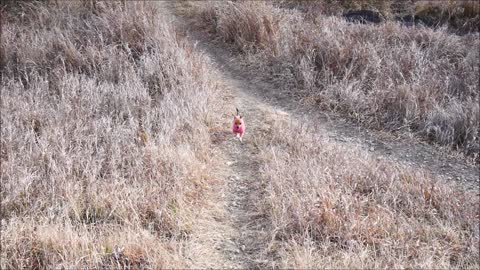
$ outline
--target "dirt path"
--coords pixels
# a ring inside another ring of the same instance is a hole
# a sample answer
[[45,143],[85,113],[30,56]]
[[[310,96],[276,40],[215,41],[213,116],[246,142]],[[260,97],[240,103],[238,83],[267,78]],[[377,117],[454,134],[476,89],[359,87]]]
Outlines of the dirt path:
[[[476,167],[457,157],[448,156],[431,146],[422,143],[395,139],[387,134],[372,132],[345,121],[335,115],[319,112],[303,105],[281,91],[281,84],[260,76],[261,72],[249,71],[237,63],[231,53],[224,47],[211,41],[203,34],[190,30],[191,37],[197,44],[197,49],[204,52],[212,61],[212,67],[223,90],[231,95],[227,101],[233,113],[236,106],[243,112],[247,123],[247,129],[243,145],[228,130],[232,115],[223,115],[226,129],[212,134],[216,154],[221,161],[217,168],[212,168],[219,180],[217,185],[207,194],[208,199],[206,204],[198,215],[198,219],[192,230],[192,234],[185,247],[184,256],[190,260],[186,263],[192,268],[256,268],[275,267],[275,254],[266,254],[270,240],[267,235],[269,223],[259,214],[257,202],[262,198],[262,185],[259,179],[260,160],[256,146],[256,138],[260,138],[265,119],[270,115],[279,113],[290,117],[292,121],[306,122],[318,126],[322,136],[327,136],[341,143],[367,149],[379,158],[392,160],[424,169],[442,178],[455,180],[463,183],[465,187],[478,189],[479,173]],[[173,5],[163,1],[164,12],[170,14]],[[182,27],[186,27],[186,23],[172,17]]]
[[[229,100],[233,112],[235,107],[244,109],[244,118],[248,121],[247,131],[244,137],[244,144],[235,138],[228,130],[216,132],[212,134],[217,154],[225,162],[214,169],[220,182],[209,194],[208,204],[204,208],[194,229],[194,233],[186,250],[192,268],[263,268],[271,265],[271,254],[263,254],[269,242],[267,231],[268,222],[258,211],[262,188],[258,177],[260,164],[257,156],[258,152],[255,145],[255,136],[259,136],[261,121],[256,120],[258,116],[269,113],[259,101],[246,95],[238,90],[235,86],[229,85],[227,78],[222,78],[226,92],[236,92],[236,95]],[[230,119],[230,115],[224,115],[224,119]]]
[[[187,265],[194,269],[221,269],[230,268],[255,269],[275,266],[272,260],[275,254],[265,254],[269,241],[267,232],[269,224],[258,210],[260,200],[262,193],[261,183],[258,176],[260,163],[255,141],[261,136],[262,119],[268,114],[276,113],[272,108],[243,91],[241,81],[237,81],[222,71],[222,67],[217,64],[212,58],[212,73],[216,74],[218,83],[225,95],[226,101],[229,105],[229,112],[222,116],[221,125],[226,128],[212,133],[212,139],[214,147],[213,151],[218,161],[217,168],[211,168],[219,182],[206,193],[207,200],[193,226],[190,238],[185,242],[184,255],[188,260]],[[247,124],[246,131],[243,144],[230,132],[229,128],[235,108],[239,108]],[[169,2],[159,2],[163,16],[168,16],[180,27],[184,26],[180,20],[172,15],[171,10],[175,7]]]

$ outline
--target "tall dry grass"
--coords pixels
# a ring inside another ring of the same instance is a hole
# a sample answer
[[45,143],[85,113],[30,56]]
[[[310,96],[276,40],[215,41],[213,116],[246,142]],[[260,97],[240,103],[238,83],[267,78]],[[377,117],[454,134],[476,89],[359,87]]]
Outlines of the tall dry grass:
[[320,137],[312,126],[288,123],[275,116],[266,121],[282,132],[270,132],[258,143],[263,161],[261,177],[266,190],[264,199],[259,203],[259,207],[272,223],[270,233],[273,240],[266,252],[278,252],[280,260],[277,265],[281,268],[308,269],[345,269],[350,268],[373,269],[381,268],[394,269],[412,268],[435,269],[478,269],[480,256],[480,217],[478,192],[462,190],[453,183],[445,183],[422,171],[376,158],[363,150],[347,147]]
[[480,98],[478,86],[479,76],[479,52],[480,40],[477,35],[457,36],[442,29],[434,29],[423,27],[406,27],[394,22],[388,22],[378,25],[362,25],[349,23],[339,17],[318,15],[311,18],[296,10],[279,8],[268,2],[248,2],[215,2],[198,7],[193,13],[197,23],[238,50],[241,59],[247,60],[294,83],[294,89],[288,89],[314,101],[321,108],[341,112],[369,126],[394,131],[400,130],[416,134],[431,142],[459,149],[476,158],[480,152],[478,133],[480,125]]
[[453,32],[463,34],[480,31],[480,3],[477,1],[464,0],[460,1],[459,0],[439,1],[422,0],[414,2],[414,15],[429,25],[436,26],[445,26]]
[[213,119],[211,113],[217,106],[212,99],[217,93],[204,57],[196,52],[183,33],[171,25],[156,8],[155,3],[133,2],[20,2],[2,10],[1,125],[1,269],[104,268],[130,267],[149,268],[180,268],[185,266],[178,243],[187,237],[194,218],[194,206],[201,198],[200,193],[210,176],[206,169],[211,161],[208,129]]
[[442,27],[451,33],[466,34],[480,31],[480,4],[478,1],[462,0],[446,0],[442,1],[420,0],[348,0],[342,1],[320,0],[316,1],[294,0],[283,0],[278,3],[278,6],[298,10],[305,12],[306,17],[312,19],[319,15],[340,16],[346,12],[354,10],[368,10],[376,12],[381,15],[382,19],[392,21],[404,21],[408,23],[422,24],[431,27]]

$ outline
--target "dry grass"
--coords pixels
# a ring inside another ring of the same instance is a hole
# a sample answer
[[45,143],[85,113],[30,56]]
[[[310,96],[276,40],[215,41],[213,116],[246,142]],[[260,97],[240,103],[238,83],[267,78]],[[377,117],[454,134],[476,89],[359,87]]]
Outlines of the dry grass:
[[[69,268],[186,268],[180,242],[188,238],[202,192],[211,177],[210,139],[208,130],[215,121],[211,112],[220,105],[213,100],[218,94],[205,58],[196,52],[183,33],[164,20],[151,3],[135,2],[58,2],[15,4],[2,9],[0,154],[1,190],[1,236],[0,269],[29,268],[36,269]],[[258,205],[272,223],[270,251],[277,251],[281,255],[281,266],[299,268],[391,267],[396,268],[479,268],[479,195],[446,184],[421,171],[376,159],[361,150],[349,149],[317,137],[314,131],[271,118],[282,133],[270,133],[256,142],[263,160],[261,179],[266,188],[266,196]],[[296,11],[278,8],[264,2],[242,2],[202,6],[198,22],[249,56],[253,56],[292,77],[300,92],[318,101],[319,106],[347,113],[369,125],[395,129],[407,129],[439,143],[456,146],[474,155],[479,152],[478,59],[478,39],[453,36],[444,31],[419,28],[407,29],[393,23],[378,26],[358,25],[352,26],[337,18],[314,17],[307,20]]]
[[33,269],[125,267],[180,268],[185,266],[177,243],[187,236],[194,218],[194,206],[201,198],[200,193],[210,176],[207,167],[211,161],[208,129],[213,120],[210,113],[217,106],[212,99],[217,93],[204,57],[195,52],[182,33],[164,20],[152,3],[133,2],[121,3],[89,1],[85,2],[21,2],[2,9],[1,126],[1,269],[29,268]]
[[285,0],[279,2],[279,6],[299,10],[305,12],[307,18],[315,18],[318,14],[339,16],[348,11],[355,10],[369,10],[377,12],[386,20],[411,19],[416,19],[417,23],[421,23],[433,27],[446,27],[449,32],[463,34],[480,31],[480,4],[478,1],[462,0],[445,0],[441,1],[421,0],[398,0],[394,1],[388,0],[346,0],[342,1],[328,0],[309,1],[301,0]]
[[[273,115],[263,126],[266,135],[256,141],[263,163],[261,170],[262,184],[265,188],[265,198],[258,202],[258,207],[272,223],[270,233],[272,241],[266,253],[278,253],[279,267],[301,269],[387,268],[391,269],[406,268],[479,268],[480,252],[480,226],[479,197],[476,192],[466,190],[453,183],[447,183],[421,170],[376,158],[363,150],[341,145],[320,137],[312,126],[292,123]],[[320,17],[305,19],[304,15],[294,10],[278,8],[268,2],[243,2],[213,3],[189,10],[196,23],[239,51],[239,58],[260,66],[267,72],[283,72],[283,79],[291,79],[295,82],[296,92],[317,101],[319,107],[343,112],[370,126],[410,131],[438,143],[459,147],[474,156],[479,153],[478,130],[479,126],[478,63],[478,38],[454,36],[441,29],[407,28],[391,22],[379,26],[365,25],[352,25],[337,17]],[[274,132],[268,128],[272,126],[279,132]]]
[[423,20],[432,25],[445,25],[454,32],[463,33],[476,32],[480,32],[480,3],[477,1],[464,0],[460,1],[456,0],[442,1],[421,0],[414,3],[414,13],[416,17],[425,19]]
[[279,252],[281,259],[279,266],[283,268],[305,269],[386,268],[392,269],[409,268],[439,269],[456,268],[479,268],[480,215],[478,194],[460,189],[452,183],[448,184],[433,178],[424,172],[373,157],[363,150],[342,146],[328,140],[320,138],[313,128],[285,122],[275,117],[269,120],[274,127],[285,132],[271,132],[260,143],[260,154],[263,158],[262,178],[266,187],[266,195],[260,207],[272,222],[271,238],[276,240],[271,243],[269,250]]
[[294,89],[289,90],[315,101],[320,108],[341,112],[372,127],[390,130],[412,132],[429,141],[461,150],[473,157],[478,157],[480,146],[478,135],[480,125],[479,88],[479,54],[477,49],[480,45],[478,35],[460,36],[448,33],[445,29],[433,29],[422,27],[404,27],[394,21],[378,25],[365,25],[351,24],[338,17],[315,16],[307,17],[297,10],[279,8],[268,2],[248,2],[223,3],[215,2],[197,8],[193,15],[197,23],[239,50],[241,57],[294,83]]

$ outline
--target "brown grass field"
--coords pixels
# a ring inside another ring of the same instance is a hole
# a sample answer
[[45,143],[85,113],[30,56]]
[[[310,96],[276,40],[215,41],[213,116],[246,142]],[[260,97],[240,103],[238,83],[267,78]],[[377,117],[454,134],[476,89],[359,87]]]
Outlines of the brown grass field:
[[176,239],[184,238],[193,219],[186,205],[194,205],[209,174],[205,167],[211,162],[208,130],[215,107],[212,100],[216,92],[204,58],[195,52],[183,33],[165,22],[152,3],[129,2],[124,6],[118,2],[63,2],[57,3],[22,2],[2,11],[3,28],[2,34],[1,163],[1,269],[91,268],[134,266],[159,268],[185,267],[177,255]]
[[[378,25],[348,23],[334,12],[346,7],[328,6],[319,1],[322,12],[313,16],[286,1],[178,2],[177,19],[184,22],[183,28],[168,18],[157,2],[63,1],[8,2],[0,8],[2,24],[0,51],[1,108],[0,169],[1,269],[112,268],[128,269],[199,268],[195,256],[233,261],[263,255],[262,263],[252,259],[244,266],[307,269],[332,268],[480,269],[480,198],[478,190],[465,188],[460,182],[446,181],[431,171],[392,160],[377,157],[375,153],[326,138],[308,122],[302,122],[292,116],[270,112],[267,105],[242,92],[241,84],[234,86],[211,60],[207,52],[198,48],[188,31],[208,31],[207,39],[219,39],[224,47],[234,50],[237,64],[279,77],[290,92],[320,109],[331,111],[371,129],[407,133],[436,146],[441,145],[465,155],[466,162],[479,161],[480,148],[479,41],[478,35],[457,35],[446,28],[406,27],[392,20]],[[253,250],[257,253],[232,256],[221,248],[201,247],[202,240],[229,235],[228,216],[236,213],[224,209],[225,219],[210,214],[227,202],[236,202],[244,217],[262,217],[261,236],[253,247],[246,246],[240,231],[248,226],[236,228],[240,239],[227,239],[242,250]],[[234,188],[225,193],[237,196],[235,200],[211,194],[216,187],[228,188],[218,169],[250,177],[243,188],[255,195],[253,208]],[[241,108],[247,115],[247,131],[244,144],[225,140],[233,112],[225,108],[235,99],[249,108]],[[243,160],[233,162],[222,160],[231,146],[242,151]],[[424,0],[418,8],[434,4]],[[199,220],[216,220],[202,226]]]
[[266,195],[259,207],[272,221],[271,237],[276,240],[271,243],[268,251],[280,253],[279,268],[310,269],[359,269],[446,269],[450,268],[479,269],[479,192],[459,190],[455,183],[439,181],[426,172],[393,162],[378,159],[367,152],[343,146],[330,140],[319,138],[308,126],[279,121],[275,117],[272,121],[287,132],[273,134],[264,141],[260,150],[263,162],[262,174]]

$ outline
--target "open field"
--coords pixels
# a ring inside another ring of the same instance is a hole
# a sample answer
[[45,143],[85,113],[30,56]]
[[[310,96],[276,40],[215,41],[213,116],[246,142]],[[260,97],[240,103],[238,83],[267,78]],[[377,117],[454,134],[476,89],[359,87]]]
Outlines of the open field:
[[[266,268],[424,268],[480,269],[480,208],[479,173],[474,161],[479,159],[479,69],[478,36],[458,36],[444,29],[408,28],[391,21],[379,25],[350,24],[335,13],[335,6],[324,6],[320,17],[300,10],[298,4],[253,1],[217,2],[100,2],[33,1],[2,6],[1,67],[0,209],[1,235],[0,268],[50,269],[55,268],[197,269]],[[235,108],[239,108],[247,124],[243,144],[229,131]],[[408,134],[414,138],[391,140],[392,134]]]

